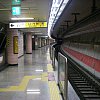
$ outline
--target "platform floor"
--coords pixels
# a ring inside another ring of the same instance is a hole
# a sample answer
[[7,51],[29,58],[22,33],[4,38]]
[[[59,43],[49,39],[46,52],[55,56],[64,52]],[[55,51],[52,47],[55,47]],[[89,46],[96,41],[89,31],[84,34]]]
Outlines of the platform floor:
[[[32,54],[26,54],[20,58],[19,58],[18,62],[19,62],[18,66],[10,66],[6,69],[4,71],[0,72],[0,100],[62,100],[59,90],[54,79],[53,71],[50,58],[49,51],[49,46],[45,46],[47,47],[43,47],[37,50],[34,50]],[[71,95],[72,90],[69,94]],[[68,100],[73,100],[69,98]],[[78,100],[77,98],[76,100]]]

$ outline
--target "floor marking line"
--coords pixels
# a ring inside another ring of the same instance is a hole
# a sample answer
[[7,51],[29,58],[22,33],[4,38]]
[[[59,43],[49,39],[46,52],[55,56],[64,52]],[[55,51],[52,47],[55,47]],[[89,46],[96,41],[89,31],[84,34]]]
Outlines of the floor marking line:
[[59,92],[59,90],[55,81],[48,81],[48,83],[50,94],[50,100],[61,100]]
[[52,64],[47,64],[47,68],[48,72],[53,72],[53,69]]
[[5,88],[0,88],[0,92],[4,92],[13,91],[25,91],[26,87],[27,87],[28,83],[31,79],[40,78],[42,77],[40,76],[36,76],[32,75],[34,76],[24,76],[24,77],[19,85],[20,86],[12,86]]
[[[48,81],[48,85],[50,94],[50,100],[61,100],[61,99],[58,87],[56,83],[56,81],[52,80],[54,81],[50,80],[52,81]],[[52,64],[47,64],[48,76],[49,74],[50,73],[54,73]]]

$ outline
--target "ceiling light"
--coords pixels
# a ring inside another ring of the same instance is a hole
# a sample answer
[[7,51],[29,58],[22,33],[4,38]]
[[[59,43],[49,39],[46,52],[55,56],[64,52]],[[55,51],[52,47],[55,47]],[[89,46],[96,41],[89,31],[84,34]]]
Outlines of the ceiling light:
[[11,20],[33,20],[35,18],[11,18]]
[[[51,9],[49,18],[48,27],[48,35],[50,38],[50,33],[51,33],[55,23],[56,23],[58,19],[63,11],[69,0],[53,0]],[[51,17],[51,15],[52,15],[52,16]],[[52,19],[52,20],[51,21],[51,19]]]

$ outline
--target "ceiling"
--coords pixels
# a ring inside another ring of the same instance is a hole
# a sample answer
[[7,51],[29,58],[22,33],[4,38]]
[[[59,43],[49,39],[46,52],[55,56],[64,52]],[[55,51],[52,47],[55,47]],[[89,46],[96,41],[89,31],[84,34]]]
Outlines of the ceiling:
[[[12,4],[12,0],[0,0],[0,22],[8,24],[10,22],[14,22],[10,20],[12,19],[10,18],[15,17],[32,17],[35,19],[30,21],[47,21],[48,23],[50,8],[51,8],[52,0],[22,0],[20,7],[21,5],[21,15],[17,16],[13,16],[11,12]],[[43,33],[43,35],[47,35],[47,28],[35,28],[33,29],[22,29],[22,31],[27,32],[33,31],[33,35],[35,32]]]
[[[66,22],[64,21],[70,20],[71,22],[70,21],[69,26],[71,26],[75,23],[74,22],[75,17],[71,14],[74,13],[79,13],[81,14],[77,16],[77,20],[79,21],[83,19],[85,17],[91,14],[93,3],[92,5],[93,0],[69,0],[69,1],[64,10],[60,17],[54,26],[52,30],[52,35],[55,37],[57,37],[57,34],[59,34],[58,31],[61,27],[62,29],[62,25],[66,25]],[[96,5],[97,9],[100,9],[100,0],[94,0],[96,1]]]

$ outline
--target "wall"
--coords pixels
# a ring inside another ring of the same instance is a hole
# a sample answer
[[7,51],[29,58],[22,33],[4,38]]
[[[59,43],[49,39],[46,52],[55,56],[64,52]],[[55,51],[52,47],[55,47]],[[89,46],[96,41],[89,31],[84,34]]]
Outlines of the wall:
[[100,77],[100,45],[94,44],[95,45],[91,44],[77,43],[72,43],[70,42],[68,43],[69,42],[65,43],[62,45],[62,49],[65,51],[68,56],[69,56],[75,61],[83,67],[93,74],[98,77]]

